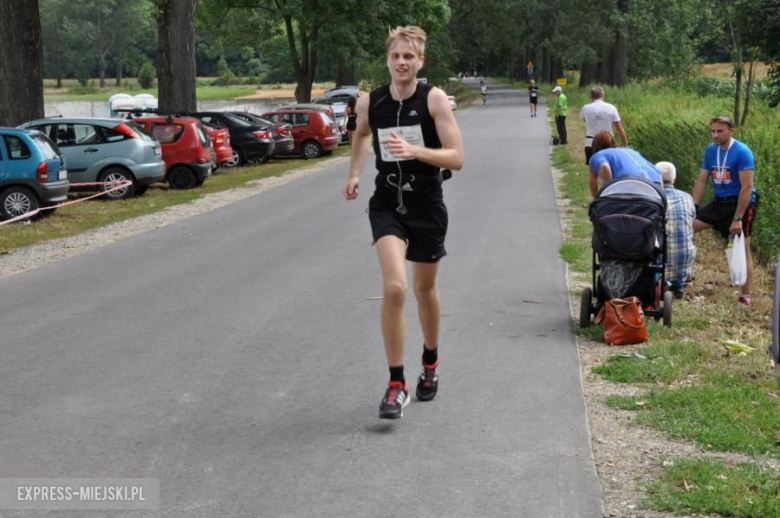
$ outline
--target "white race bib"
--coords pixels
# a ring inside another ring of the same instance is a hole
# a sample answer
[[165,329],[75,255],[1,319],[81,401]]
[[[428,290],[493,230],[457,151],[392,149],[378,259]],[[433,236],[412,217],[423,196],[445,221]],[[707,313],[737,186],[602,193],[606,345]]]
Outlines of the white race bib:
[[388,150],[383,141],[392,137],[391,132],[395,132],[400,137],[410,144],[424,147],[424,143],[421,125],[416,125],[399,127],[383,128],[378,129],[378,136],[380,147],[382,161],[387,162],[395,162],[400,161],[413,160],[413,158],[398,158]]

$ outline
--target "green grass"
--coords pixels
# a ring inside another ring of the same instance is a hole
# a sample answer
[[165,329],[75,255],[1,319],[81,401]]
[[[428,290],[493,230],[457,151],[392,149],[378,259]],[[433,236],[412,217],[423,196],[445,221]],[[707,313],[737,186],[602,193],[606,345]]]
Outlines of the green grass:
[[[72,89],[68,88],[64,88],[60,91],[48,89],[45,96],[47,101],[107,101],[114,93],[127,93],[133,95],[145,93],[157,96],[158,92],[156,87],[149,89],[118,87],[112,86],[101,89],[93,93],[87,93],[81,94],[77,93],[80,89],[76,87]],[[229,99],[255,94],[256,88],[249,86],[196,86],[196,96],[198,100],[216,100]],[[88,92],[95,90],[88,87],[82,90]]]
[[574,243],[568,242],[561,245],[559,252],[561,256],[571,267],[574,271],[581,272],[590,272],[592,265],[592,252],[590,246],[584,243]]
[[768,455],[780,459],[780,448],[774,435],[780,428],[776,401],[770,398],[766,391],[756,386],[726,386],[707,384],[690,386],[678,389],[659,389],[640,396],[611,396],[606,399],[608,405],[625,410],[640,411],[635,423],[664,431],[673,438],[692,441],[709,450],[738,452],[750,455]]
[[[275,159],[264,165],[228,169],[207,179],[203,186],[192,190],[171,190],[164,184],[154,184],[143,196],[121,201],[90,200],[60,209],[50,216],[32,222],[20,222],[0,227],[0,255],[8,253],[17,248],[28,246],[54,239],[76,235],[120,221],[160,211],[168,207],[187,203],[200,198],[207,194],[245,186],[248,182],[274,176],[280,176],[293,169],[328,159],[324,157],[316,160],[288,159]],[[335,156],[349,154],[349,149],[346,145],[333,152]],[[70,195],[73,198],[86,195]]]
[[710,353],[709,349],[697,343],[674,341],[670,342],[660,341],[660,343],[643,348],[639,353],[647,359],[629,358],[618,355],[610,357],[605,364],[595,367],[592,371],[611,381],[618,383],[669,383],[683,379],[687,376],[696,373],[699,363],[707,358]]
[[697,460],[682,460],[667,468],[659,481],[645,486],[648,497],[643,503],[644,508],[675,513],[685,513],[714,514],[744,518],[765,518],[780,515],[780,479],[770,470],[759,467],[751,463],[732,465],[720,460],[695,459]]

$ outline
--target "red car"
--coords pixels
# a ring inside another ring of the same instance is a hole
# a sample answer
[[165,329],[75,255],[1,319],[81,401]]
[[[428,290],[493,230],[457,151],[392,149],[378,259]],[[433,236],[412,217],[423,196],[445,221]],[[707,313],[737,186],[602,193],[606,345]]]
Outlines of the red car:
[[218,167],[221,166],[233,159],[233,150],[230,144],[230,136],[228,128],[217,128],[203,122],[203,126],[209,134],[212,142],[212,148],[215,154],[215,160],[214,160]]
[[202,185],[206,177],[212,174],[215,164],[212,158],[211,140],[207,131],[197,119],[186,117],[173,117],[157,116],[149,117],[133,118],[134,122],[143,126],[147,132],[154,135],[161,145],[163,159],[166,164],[166,174],[165,179],[173,189],[189,189]]
[[341,138],[341,134],[336,123],[327,111],[290,109],[281,109],[276,111],[264,113],[263,117],[274,122],[283,122],[291,125],[291,131],[294,142],[294,147],[290,152],[278,154],[302,154],[306,159],[319,157],[325,154],[329,154],[338,147]]

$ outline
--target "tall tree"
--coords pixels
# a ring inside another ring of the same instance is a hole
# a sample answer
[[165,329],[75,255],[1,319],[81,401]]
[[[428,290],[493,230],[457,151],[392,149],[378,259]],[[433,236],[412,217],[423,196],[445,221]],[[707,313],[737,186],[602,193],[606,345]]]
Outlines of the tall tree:
[[29,120],[42,117],[44,113],[42,72],[43,68],[42,36],[38,0],[5,0],[0,3],[0,46],[3,50],[3,56],[0,60],[0,125],[15,126]]
[[195,22],[198,0],[155,0],[158,11],[158,61],[157,68],[159,107],[164,110],[175,111],[193,111],[197,110],[195,83]]

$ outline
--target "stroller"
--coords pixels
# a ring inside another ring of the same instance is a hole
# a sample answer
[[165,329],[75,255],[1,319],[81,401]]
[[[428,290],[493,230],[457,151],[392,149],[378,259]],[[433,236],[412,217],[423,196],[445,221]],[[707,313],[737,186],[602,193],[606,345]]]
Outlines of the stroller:
[[664,325],[671,326],[672,318],[673,292],[665,291],[666,239],[665,231],[667,202],[663,192],[658,186],[642,178],[634,177],[620,177],[603,185],[590,205],[589,216],[594,228],[592,240],[592,287],[583,289],[579,323],[583,328],[591,325],[591,316],[596,314],[609,299],[635,296],[640,299],[645,315],[652,317],[657,321],[663,318]]

